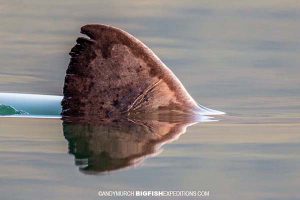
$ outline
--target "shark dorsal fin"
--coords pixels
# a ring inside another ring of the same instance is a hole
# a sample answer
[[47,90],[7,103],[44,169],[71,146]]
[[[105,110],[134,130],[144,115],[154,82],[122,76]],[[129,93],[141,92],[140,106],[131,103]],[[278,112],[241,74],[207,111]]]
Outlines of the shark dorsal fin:
[[93,116],[98,118],[117,117],[121,115],[131,115],[167,112],[193,113],[199,111],[199,107],[185,89],[182,84],[169,68],[144,44],[133,36],[126,32],[117,28],[105,25],[92,24],[81,27],[81,32],[90,38],[81,37],[77,39],[77,44],[72,48],[70,53],[71,57],[65,80],[64,91],[64,98],[62,102],[63,110],[62,115],[74,117],[78,116],[83,117]]

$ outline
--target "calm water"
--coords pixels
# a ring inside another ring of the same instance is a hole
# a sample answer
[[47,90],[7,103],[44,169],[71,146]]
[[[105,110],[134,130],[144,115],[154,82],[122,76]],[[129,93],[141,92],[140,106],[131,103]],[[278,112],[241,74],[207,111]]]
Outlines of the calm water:
[[[135,135],[123,136],[118,133],[119,127],[80,127],[64,124],[58,119],[0,119],[0,199],[100,199],[97,195],[99,190],[210,190],[210,196],[202,199],[264,199],[269,200],[300,199],[299,187],[300,183],[300,55],[300,1],[281,1],[268,0],[238,1],[155,1],[67,1],[9,0],[0,0],[0,92],[11,92],[61,95],[63,82],[69,58],[68,53],[78,37],[80,27],[87,23],[102,23],[109,24],[122,28],[140,39],[146,44],[170,67],[183,83],[192,96],[201,104],[228,113],[217,122],[201,123],[188,127],[186,133],[182,130],[175,133],[179,137],[176,141],[164,140],[169,143],[157,149],[153,149],[153,145],[143,149],[148,142]],[[103,128],[114,131],[112,135],[97,135]],[[108,167],[120,168],[119,170],[101,173],[96,173]],[[174,125],[162,124],[159,134]],[[122,158],[132,154],[136,156],[130,163]],[[101,150],[109,153],[115,160],[109,160],[106,154],[101,154]],[[91,168],[87,168],[87,157],[92,161]],[[181,124],[180,128],[184,129],[188,124]],[[105,160],[103,165],[96,164]],[[132,140],[138,142],[131,145]],[[129,148],[136,145],[136,149]]]

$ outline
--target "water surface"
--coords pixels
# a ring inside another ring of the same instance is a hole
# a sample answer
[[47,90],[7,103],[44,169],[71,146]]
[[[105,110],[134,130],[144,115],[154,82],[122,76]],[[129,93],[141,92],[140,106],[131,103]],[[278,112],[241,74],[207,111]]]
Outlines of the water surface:
[[7,1],[0,1],[0,92],[8,92],[61,95],[65,72],[69,59],[68,53],[79,35],[79,28],[86,23],[104,23],[119,27],[131,33],[148,45],[179,78],[196,101],[202,105],[229,113],[218,122],[200,123],[188,127],[186,132],[176,140],[159,148],[156,154],[151,154],[137,164],[120,170],[97,174],[83,173],[75,157],[88,155],[69,154],[70,142],[65,135],[64,126],[60,119],[0,119],[0,186],[1,199],[100,199],[97,195],[98,190],[210,190],[210,196],[205,199],[300,199],[299,187],[300,183],[300,119],[300,59],[299,55],[300,51],[300,2],[291,0],[283,1],[264,0],[244,1],[162,1],[83,1],[41,1],[35,0],[21,1],[17,0]]

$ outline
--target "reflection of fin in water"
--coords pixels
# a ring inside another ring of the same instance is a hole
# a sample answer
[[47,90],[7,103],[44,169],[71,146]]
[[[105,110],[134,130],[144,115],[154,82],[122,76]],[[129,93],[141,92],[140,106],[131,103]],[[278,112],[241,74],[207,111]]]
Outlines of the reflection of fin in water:
[[144,160],[148,156],[155,154],[160,150],[160,146],[177,138],[185,132],[186,127],[192,124],[193,122],[186,121],[178,122],[172,122],[153,120],[136,121],[130,120],[122,119],[117,121],[105,123],[90,124],[78,122],[74,123],[65,121],[63,125],[64,134],[69,143],[69,152],[75,156],[75,162],[84,173],[97,173],[116,170],[136,165]]
[[183,114],[203,114],[211,115],[223,113],[200,106],[196,103],[173,73],[162,62],[152,51],[136,38],[124,31],[110,26],[102,25],[86,25],[81,28],[81,32],[90,38],[85,38],[81,37],[77,39],[77,43],[70,52],[71,58],[67,71],[64,88],[64,98],[62,102],[63,109],[62,113],[64,117],[76,117],[80,116],[86,118],[117,118],[122,115],[132,115],[137,116],[161,113],[168,113],[172,112]]

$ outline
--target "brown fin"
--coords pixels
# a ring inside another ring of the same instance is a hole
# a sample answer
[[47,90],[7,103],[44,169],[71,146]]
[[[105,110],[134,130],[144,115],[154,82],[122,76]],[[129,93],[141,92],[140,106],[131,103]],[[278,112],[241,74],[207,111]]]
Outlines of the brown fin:
[[72,49],[70,53],[71,57],[65,80],[64,91],[64,98],[62,102],[63,111],[62,114],[64,117],[105,118],[110,117],[114,118],[123,115],[134,115],[148,113],[153,113],[171,111],[176,111],[184,113],[192,113],[199,108],[196,103],[187,92],[181,83],[176,77],[148,47],[131,35],[120,29],[105,25],[94,25],[83,26],[80,31],[90,38],[78,38],[77,43]]

